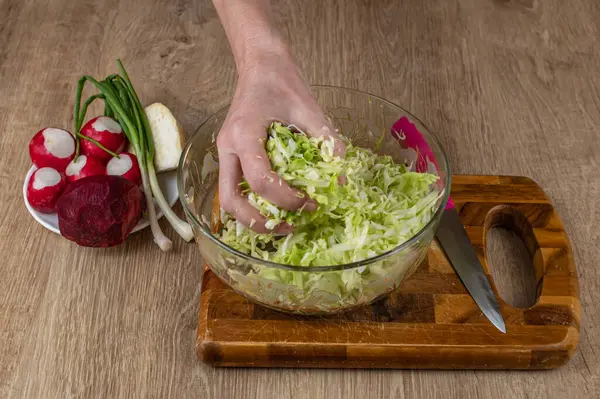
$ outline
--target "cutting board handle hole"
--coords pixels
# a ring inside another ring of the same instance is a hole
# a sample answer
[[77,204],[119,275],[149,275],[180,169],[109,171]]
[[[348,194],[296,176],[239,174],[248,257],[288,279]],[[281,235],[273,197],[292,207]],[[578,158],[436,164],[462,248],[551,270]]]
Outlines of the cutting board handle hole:
[[534,256],[539,249],[539,245],[535,237],[532,226],[524,215],[514,207],[508,206],[499,206],[492,209],[488,214],[485,221],[484,238],[486,257],[495,284],[502,299],[507,303],[516,308],[528,308],[534,305],[537,301],[541,287],[538,283],[542,277],[535,272],[542,269],[534,264],[538,259]]

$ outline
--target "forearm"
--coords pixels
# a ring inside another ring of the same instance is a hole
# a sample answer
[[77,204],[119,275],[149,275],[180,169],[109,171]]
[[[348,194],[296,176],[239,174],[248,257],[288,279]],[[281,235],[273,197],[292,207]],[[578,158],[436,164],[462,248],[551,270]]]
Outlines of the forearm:
[[291,59],[287,45],[272,22],[270,0],[212,0],[215,6],[230,43],[238,71],[241,74],[252,70],[262,61],[271,57],[283,57]]

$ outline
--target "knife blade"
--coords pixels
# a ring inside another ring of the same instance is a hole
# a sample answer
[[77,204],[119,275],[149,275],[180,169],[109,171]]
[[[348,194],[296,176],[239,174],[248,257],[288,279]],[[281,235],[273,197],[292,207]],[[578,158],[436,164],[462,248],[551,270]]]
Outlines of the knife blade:
[[[475,302],[484,314],[497,329],[506,334],[506,329],[499,305],[481,264],[464,228],[454,204],[450,197],[442,215],[439,226],[435,234],[458,276]],[[415,150],[417,158],[415,162],[417,172],[427,172],[429,161],[438,169],[437,163],[433,154],[425,139],[413,123],[409,121],[407,117],[403,116],[392,126],[392,133],[403,147]]]
[[485,273],[457,212],[455,207],[444,209],[439,226],[435,234],[443,249],[456,272],[477,305],[494,326],[498,328],[501,332],[506,333],[506,329],[499,305]]

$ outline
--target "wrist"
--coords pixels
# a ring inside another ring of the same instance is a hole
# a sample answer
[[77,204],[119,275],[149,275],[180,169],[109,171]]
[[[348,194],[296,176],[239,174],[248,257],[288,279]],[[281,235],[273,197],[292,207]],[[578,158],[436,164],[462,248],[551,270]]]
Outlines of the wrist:
[[250,40],[246,43],[242,57],[236,60],[237,67],[240,77],[254,74],[257,70],[272,69],[275,67],[295,67],[295,63],[290,51],[285,42],[279,37],[274,36],[272,37],[261,37],[254,40]]

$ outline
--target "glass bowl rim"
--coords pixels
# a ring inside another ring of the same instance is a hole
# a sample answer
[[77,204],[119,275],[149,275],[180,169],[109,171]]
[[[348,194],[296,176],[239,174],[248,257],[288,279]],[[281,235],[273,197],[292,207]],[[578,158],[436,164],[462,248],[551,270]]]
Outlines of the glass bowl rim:
[[348,270],[382,261],[402,251],[421,239],[429,229],[433,227],[445,209],[450,196],[451,180],[451,173],[444,148],[439,140],[421,120],[405,109],[376,95],[353,89],[338,86],[326,85],[311,85],[310,89],[329,89],[340,90],[363,96],[367,96],[399,110],[423,126],[429,136],[427,142],[432,141],[437,145],[443,158],[442,163],[446,170],[445,187],[443,198],[437,210],[427,224],[418,232],[405,242],[379,255],[359,261],[345,264],[326,266],[302,266],[282,264],[258,258],[243,253],[229,246],[217,238],[204,223],[198,220],[187,204],[183,187],[183,174],[184,162],[187,158],[192,145],[201,129],[213,118],[229,109],[230,103],[205,119],[186,142],[179,161],[177,171],[177,184],[180,201],[186,215],[195,227],[201,231],[203,236],[211,241],[219,247],[234,256],[249,262],[258,263],[264,266],[284,270],[302,272],[326,272]]

